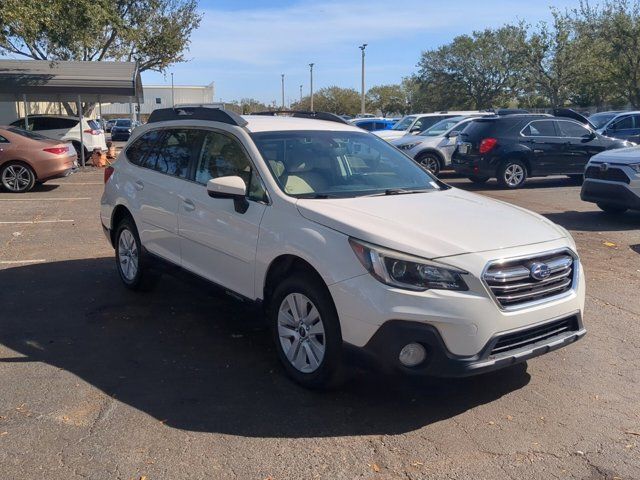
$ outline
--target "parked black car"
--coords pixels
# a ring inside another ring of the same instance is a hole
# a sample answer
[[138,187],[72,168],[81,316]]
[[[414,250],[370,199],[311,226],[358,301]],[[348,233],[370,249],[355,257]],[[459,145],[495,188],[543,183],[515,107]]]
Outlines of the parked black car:
[[132,131],[138,124],[137,122],[133,122],[129,119],[117,119],[112,126],[111,131],[111,141],[128,140],[130,136]]
[[543,115],[511,115],[474,119],[458,136],[457,145],[452,157],[452,166],[457,173],[467,176],[474,182],[482,183],[493,177],[497,178],[499,184],[506,188],[517,188],[522,186],[528,177],[555,175],[567,175],[581,180],[585,166],[592,156],[602,151],[627,146],[627,142],[604,137],[574,120]]

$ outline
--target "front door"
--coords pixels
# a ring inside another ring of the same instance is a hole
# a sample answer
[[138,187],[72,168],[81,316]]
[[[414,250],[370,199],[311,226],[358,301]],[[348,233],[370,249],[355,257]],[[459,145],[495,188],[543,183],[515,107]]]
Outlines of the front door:
[[[246,297],[254,298],[255,262],[260,223],[267,206],[266,192],[249,159],[248,155],[237,139],[227,133],[209,130],[205,132],[201,149],[196,158],[195,171],[192,175],[193,182],[188,182],[179,195],[178,219],[183,265],[188,270]],[[224,176],[240,176],[247,184],[249,208],[244,212],[236,210],[233,199],[210,198],[206,186],[208,180]]]
[[583,126],[575,122],[567,120],[558,120],[557,125],[564,141],[563,149],[560,156],[560,160],[554,169],[556,174],[582,174],[589,159],[594,155],[604,149],[600,143],[597,136],[593,135],[591,131]]

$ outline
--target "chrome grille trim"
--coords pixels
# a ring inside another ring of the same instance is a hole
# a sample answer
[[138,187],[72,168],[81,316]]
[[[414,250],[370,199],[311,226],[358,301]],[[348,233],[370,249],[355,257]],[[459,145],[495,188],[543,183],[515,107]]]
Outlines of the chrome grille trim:
[[[579,263],[577,255],[568,248],[564,248],[526,256],[499,259],[489,262],[482,273],[482,281],[493,299],[502,310],[515,310],[550,301],[569,295],[574,292],[577,286]],[[535,263],[545,263],[549,268],[549,277],[542,280],[536,280],[531,277],[530,266]]]

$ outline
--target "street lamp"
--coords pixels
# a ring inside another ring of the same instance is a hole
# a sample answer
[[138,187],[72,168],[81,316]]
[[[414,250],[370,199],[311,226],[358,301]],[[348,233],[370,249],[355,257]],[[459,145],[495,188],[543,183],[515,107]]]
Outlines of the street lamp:
[[283,111],[285,108],[285,89],[284,82],[285,74],[281,74],[281,90],[282,100],[281,104]]
[[309,65],[310,69],[310,111],[314,111],[313,100],[314,99],[313,92],[313,71],[314,63],[310,63]]
[[365,115],[365,50],[367,46],[366,43],[358,47],[361,49],[362,56],[361,71],[361,114]]
[[303,92],[303,86],[301,83],[299,87],[300,91],[300,105],[302,104]]

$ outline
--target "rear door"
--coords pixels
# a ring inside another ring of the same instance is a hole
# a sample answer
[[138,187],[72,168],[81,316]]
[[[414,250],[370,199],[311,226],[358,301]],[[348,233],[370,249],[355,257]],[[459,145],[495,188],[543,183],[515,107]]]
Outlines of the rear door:
[[560,137],[556,127],[556,122],[551,119],[544,119],[542,120],[534,120],[528,123],[520,132],[521,138],[521,143],[530,149],[530,162],[533,175],[546,175],[555,174],[558,162],[561,162],[561,151],[563,147],[564,140]]
[[[183,265],[188,270],[246,297],[254,298],[255,259],[260,223],[268,203],[265,189],[247,153],[238,140],[229,133],[216,130],[202,130],[203,136],[202,147],[196,156],[195,169],[189,181],[180,194],[178,219]],[[248,209],[244,212],[236,210],[234,199],[213,198],[208,195],[206,187],[208,180],[224,176],[240,176],[247,186]]]
[[576,122],[568,120],[557,120],[557,125],[561,135],[564,140],[564,144],[559,161],[554,170],[559,174],[578,174],[583,173],[586,164],[593,155],[603,150],[597,136],[592,135],[592,131],[586,128],[582,125]]

